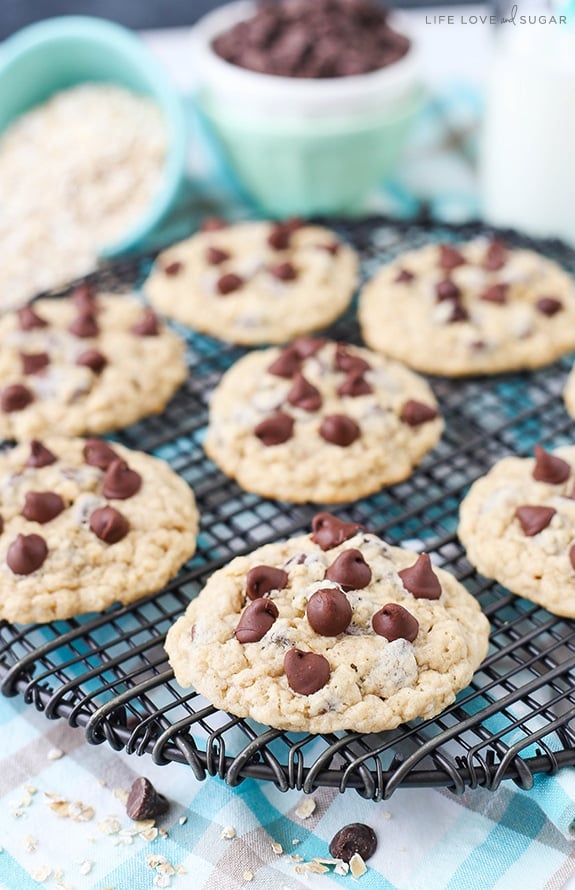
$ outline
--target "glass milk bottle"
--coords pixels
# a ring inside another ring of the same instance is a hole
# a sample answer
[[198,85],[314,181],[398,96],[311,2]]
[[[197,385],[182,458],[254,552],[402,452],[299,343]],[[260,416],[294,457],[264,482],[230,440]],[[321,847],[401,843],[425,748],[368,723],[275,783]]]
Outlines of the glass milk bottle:
[[[575,246],[575,16],[567,9],[528,9],[515,6],[515,24],[508,21],[496,27],[481,146],[480,183],[484,218],[491,224],[513,227],[535,236],[562,238]],[[497,18],[513,16],[513,7]],[[532,16],[545,20],[532,23]]]

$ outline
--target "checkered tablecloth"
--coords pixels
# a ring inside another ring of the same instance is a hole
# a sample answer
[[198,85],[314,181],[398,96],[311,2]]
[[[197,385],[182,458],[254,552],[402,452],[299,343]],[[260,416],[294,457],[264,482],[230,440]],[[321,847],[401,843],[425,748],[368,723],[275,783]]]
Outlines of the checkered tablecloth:
[[[148,756],[141,758],[86,744],[81,730],[69,728],[63,720],[51,722],[19,699],[0,699],[0,886],[9,890],[30,890],[41,885],[55,890],[152,890],[157,887],[227,890],[244,887],[271,890],[356,886],[353,877],[312,872],[314,860],[328,857],[328,844],[335,831],[351,821],[367,822],[375,829],[379,845],[358,885],[366,890],[444,890],[552,890],[569,885],[575,870],[575,847],[569,831],[575,817],[575,771],[567,768],[554,777],[538,777],[529,793],[507,782],[496,793],[477,789],[457,797],[445,790],[399,789],[387,803],[366,802],[353,791],[320,790],[313,795],[316,810],[305,819],[296,814],[303,797],[299,792],[280,793],[272,784],[248,780],[233,790],[217,779],[197,782],[188,768],[177,764],[157,768]],[[459,85],[429,99],[397,176],[374,196],[371,208],[403,216],[422,211],[453,221],[478,215],[474,166],[474,136],[481,103],[476,92]],[[234,217],[248,212],[217,170],[198,131],[191,166],[196,176],[164,235],[174,238],[191,215],[222,211]],[[170,811],[154,825],[135,825],[125,814],[125,797],[133,779],[145,774],[170,801]]]

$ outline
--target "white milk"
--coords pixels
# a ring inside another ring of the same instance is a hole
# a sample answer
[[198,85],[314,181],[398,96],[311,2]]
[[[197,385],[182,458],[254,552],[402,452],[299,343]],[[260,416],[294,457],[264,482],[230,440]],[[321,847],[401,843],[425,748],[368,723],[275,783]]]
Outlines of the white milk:
[[514,227],[536,236],[557,236],[575,245],[575,29],[552,25],[526,25],[522,26],[504,26],[496,36],[488,89],[486,110],[481,150],[481,191],[484,218],[491,224]]

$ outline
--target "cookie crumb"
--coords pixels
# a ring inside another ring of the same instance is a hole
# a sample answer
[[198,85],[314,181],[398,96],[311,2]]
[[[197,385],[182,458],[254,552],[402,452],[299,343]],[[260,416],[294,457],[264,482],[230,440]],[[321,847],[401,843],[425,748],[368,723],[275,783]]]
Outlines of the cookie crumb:
[[306,819],[310,817],[316,809],[316,800],[312,797],[306,797],[302,802],[295,810],[295,815],[302,819]]
[[221,836],[220,834],[221,839],[230,840],[236,838],[236,829],[232,826],[227,826],[222,829]]
[[243,875],[243,879],[246,881],[252,881],[254,877],[254,874],[250,871],[244,871]]
[[367,866],[362,858],[359,853],[355,853],[351,858],[349,864],[351,873],[353,877],[357,879],[367,872]]
[[271,845],[273,852],[277,855],[282,855],[284,852],[283,848],[281,844],[276,842],[272,842]]
[[38,883],[44,883],[52,874],[52,869],[47,866],[42,866],[31,874],[33,880]]
[[64,756],[64,752],[60,748],[54,747],[48,751],[47,756],[48,761],[55,761],[60,759]]

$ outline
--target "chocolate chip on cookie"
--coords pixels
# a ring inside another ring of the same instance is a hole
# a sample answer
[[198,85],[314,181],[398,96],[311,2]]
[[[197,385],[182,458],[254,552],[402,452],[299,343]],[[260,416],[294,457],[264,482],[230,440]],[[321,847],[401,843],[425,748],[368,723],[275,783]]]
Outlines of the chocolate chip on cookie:
[[448,244],[439,244],[439,250],[440,254],[439,259],[439,264],[442,269],[450,270],[462,265],[466,264],[466,260],[459,250]]
[[322,398],[320,393],[317,388],[310,383],[300,372],[295,374],[293,384],[288,394],[287,399],[290,404],[309,412],[318,411],[322,404]]
[[145,309],[141,320],[132,326],[131,331],[138,336],[145,337],[154,337],[159,335],[159,325],[157,317],[150,308]]
[[336,636],[344,632],[352,620],[352,610],[349,602],[343,591],[333,588],[323,588],[314,592],[308,602],[306,612],[309,623],[315,632],[323,636]]
[[492,285],[485,291],[481,294],[480,299],[487,302],[502,305],[507,302],[507,296],[509,288],[509,284],[500,282]]
[[446,300],[458,300],[461,296],[461,289],[450,279],[444,279],[436,284],[435,288],[437,300],[439,302]]
[[50,363],[50,356],[45,352],[30,353],[20,352],[20,358],[22,366],[22,372],[26,375],[34,375],[45,369]]
[[540,313],[549,317],[552,317],[563,309],[563,303],[558,299],[551,297],[541,297],[536,302],[536,308]]
[[287,586],[288,580],[288,574],[281,569],[265,565],[254,566],[248,573],[246,580],[246,592],[249,599],[255,600],[264,596],[274,590],[282,590]]
[[169,803],[165,797],[156,791],[151,782],[146,777],[139,777],[132,783],[126,804],[126,811],[129,818],[136,821],[151,819],[155,818],[167,811],[169,807]]
[[14,574],[23,575],[29,575],[38,569],[44,562],[48,553],[48,548],[44,539],[40,536],[36,534],[24,535],[20,533],[10,545],[7,552],[7,564]]
[[230,253],[214,246],[208,246],[205,253],[206,260],[209,265],[219,265],[231,258],[230,257]]
[[415,427],[427,422],[434,420],[438,417],[438,411],[433,407],[420,402],[416,400],[411,399],[406,401],[402,407],[400,415],[400,419],[410,426]]
[[302,360],[308,358],[317,354],[329,341],[324,338],[305,336],[300,336],[293,341],[290,348],[294,350],[295,352]]
[[182,262],[178,261],[173,261],[165,265],[163,269],[164,274],[169,277],[175,277],[179,275],[183,270],[184,266]]
[[394,280],[396,284],[397,283],[409,283],[415,279],[415,274],[407,269],[400,269]]
[[18,310],[17,315],[18,313],[19,326],[21,330],[26,331],[36,329],[44,328],[48,326],[48,322],[37,313],[32,306],[26,305]]
[[415,639],[419,631],[419,623],[415,617],[406,609],[399,604],[393,603],[388,603],[373,615],[372,622],[372,626],[375,633],[385,638],[391,642],[398,639],[405,639],[412,643]]
[[83,351],[76,359],[76,365],[88,368],[96,374],[100,374],[108,363],[107,359],[100,351],[93,349]]
[[273,601],[268,598],[259,598],[250,603],[243,612],[235,631],[235,637],[242,644],[254,642],[258,642],[268,631],[274,623],[279,614],[278,610]]
[[315,515],[312,521],[312,533],[311,538],[324,552],[341,544],[356,535],[358,531],[362,530],[363,526],[357,523],[349,522],[345,522],[326,512],[323,512]]
[[368,586],[371,580],[372,574],[371,570],[361,552],[355,548],[351,548],[342,552],[336,559],[327,569],[325,575],[326,579],[336,583],[345,591],[356,590],[361,589]]
[[294,692],[304,695],[310,695],[324,687],[329,680],[330,674],[330,664],[323,655],[302,651],[295,648],[289,650],[284,657],[284,669],[289,686]]
[[341,383],[337,390],[338,395],[343,396],[357,397],[373,393],[373,388],[363,376],[364,372],[360,370],[351,370],[342,384]]
[[61,496],[53,492],[28,492],[25,496],[25,503],[21,514],[28,520],[44,524],[50,521],[63,512],[66,506]]
[[96,289],[92,283],[85,282],[76,286],[70,295],[70,299],[81,313],[86,311],[91,312],[97,311],[96,299],[97,295]]
[[276,264],[269,267],[269,270],[272,276],[281,281],[292,281],[297,279],[298,275],[297,269],[295,267],[291,262],[287,261],[282,263]]
[[83,454],[85,461],[88,465],[97,467],[101,469],[105,470],[115,461],[119,459],[115,451],[104,441],[97,439],[88,439],[83,448]]
[[435,600],[440,598],[442,591],[441,585],[436,574],[433,570],[430,558],[428,554],[422,553],[413,565],[398,572],[404,587],[417,599],[426,599]]
[[216,285],[217,290],[221,296],[227,295],[241,288],[245,281],[238,275],[234,273],[226,273],[219,278]]
[[268,447],[281,444],[289,440],[293,436],[294,420],[289,414],[279,411],[257,424],[254,430],[254,434],[261,441],[263,445]]
[[335,241],[331,241],[333,242],[318,244],[316,248],[324,250],[334,256],[338,254],[341,246],[339,242]]
[[34,400],[34,395],[30,389],[22,384],[13,384],[4,388],[0,400],[0,408],[5,413],[11,413],[23,410],[31,404]]
[[371,369],[371,365],[364,359],[360,356],[349,352],[344,344],[338,343],[335,350],[334,363],[335,369],[349,373],[353,371],[357,372],[361,371],[363,373]]
[[106,543],[111,544],[116,543],[124,538],[128,533],[130,529],[130,524],[128,519],[120,512],[114,508],[107,506],[95,510],[90,517],[89,525],[92,532],[100,539]]
[[323,420],[320,426],[319,431],[320,436],[326,441],[332,444],[342,447],[348,447],[359,438],[361,433],[360,428],[354,420],[346,415],[341,414],[327,415]]
[[506,264],[508,256],[508,251],[506,246],[501,240],[494,239],[489,243],[483,262],[483,267],[490,271],[498,271]]
[[535,446],[535,463],[532,475],[535,480],[551,484],[559,484],[565,481],[569,476],[571,472],[571,467],[566,461],[549,453],[539,446]]
[[539,533],[549,525],[553,517],[557,511],[553,508],[540,506],[524,505],[516,508],[515,515],[519,522],[525,535],[531,537]]
[[278,356],[267,369],[267,372],[275,376],[286,378],[292,378],[296,372],[300,370],[302,359],[293,347],[288,347],[282,350]]
[[468,312],[460,301],[453,301],[451,313],[448,319],[447,318],[448,323],[452,323],[463,322],[468,321],[470,317]]
[[330,855],[337,859],[349,862],[355,854],[359,854],[363,860],[367,860],[374,854],[377,847],[377,838],[372,828],[364,823],[350,823],[338,831],[331,840],[329,847]]
[[279,251],[285,250],[290,246],[291,236],[290,228],[284,224],[278,223],[272,227],[267,239],[268,245],[273,249]]
[[120,459],[116,459],[111,462],[107,468],[103,479],[102,490],[104,497],[112,499],[127,499],[133,496],[140,490],[142,483],[142,476],[128,466],[127,462]]
[[26,462],[27,466],[39,468],[53,464],[57,461],[57,457],[46,447],[38,440],[32,440],[30,444],[30,454]]
[[96,318],[92,311],[84,311],[79,313],[69,326],[67,330],[75,336],[84,339],[97,337],[99,333],[99,326]]

